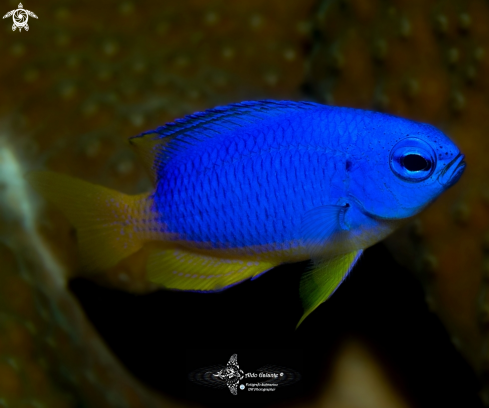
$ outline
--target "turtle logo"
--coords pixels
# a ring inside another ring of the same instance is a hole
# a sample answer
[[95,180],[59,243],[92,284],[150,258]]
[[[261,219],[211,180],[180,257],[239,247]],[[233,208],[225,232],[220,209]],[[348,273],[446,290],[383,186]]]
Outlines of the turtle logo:
[[9,12],[3,16],[3,19],[12,16],[13,20],[12,30],[15,31],[18,27],[20,33],[23,27],[27,31],[29,30],[28,21],[29,16],[39,19],[33,12],[24,9],[22,3],[19,3],[18,8]]

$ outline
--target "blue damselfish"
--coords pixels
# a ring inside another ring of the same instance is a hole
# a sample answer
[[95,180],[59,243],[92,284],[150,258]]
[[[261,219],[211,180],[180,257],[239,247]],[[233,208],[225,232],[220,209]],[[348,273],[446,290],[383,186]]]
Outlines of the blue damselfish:
[[405,220],[417,214],[460,178],[465,168],[464,157],[447,136],[433,126],[381,113],[311,103],[313,102],[269,101],[241,102],[196,113],[130,139],[131,144],[141,156],[154,183],[151,193],[131,196],[52,172],[40,171],[30,173],[27,178],[46,198],[57,204],[78,230],[79,243],[87,269],[104,270],[143,248],[152,245],[146,267],[147,278],[165,288],[198,291],[219,291],[285,263],[313,259],[313,267],[302,276],[300,292],[304,307],[303,319],[330,296],[346,277],[364,249],[383,239]]

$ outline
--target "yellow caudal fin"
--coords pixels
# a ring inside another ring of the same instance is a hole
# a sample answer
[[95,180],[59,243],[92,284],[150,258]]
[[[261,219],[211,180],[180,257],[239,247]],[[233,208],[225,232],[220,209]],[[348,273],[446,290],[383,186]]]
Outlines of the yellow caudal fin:
[[27,174],[26,178],[29,182],[41,195],[60,209],[77,230],[78,240],[84,266],[90,270],[103,270],[113,266],[121,260],[139,250],[142,246],[141,234],[136,231],[136,218],[145,202],[143,195],[131,196],[100,186],[64,175],[48,171],[35,171]]

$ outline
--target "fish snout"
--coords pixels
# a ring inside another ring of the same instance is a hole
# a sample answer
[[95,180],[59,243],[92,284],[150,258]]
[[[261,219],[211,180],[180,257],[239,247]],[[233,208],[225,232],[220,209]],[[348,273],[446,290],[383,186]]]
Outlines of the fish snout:
[[465,170],[466,164],[464,160],[465,156],[463,154],[459,153],[446,167],[441,173],[439,177],[438,176],[438,180],[446,189],[457,183],[460,178]]

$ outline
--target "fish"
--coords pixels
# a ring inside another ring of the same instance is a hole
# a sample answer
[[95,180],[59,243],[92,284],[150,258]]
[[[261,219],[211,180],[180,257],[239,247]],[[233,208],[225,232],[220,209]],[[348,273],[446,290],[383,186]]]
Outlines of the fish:
[[324,105],[307,101],[285,101],[264,100],[239,102],[195,113],[129,139],[151,178],[154,188],[146,194],[129,195],[49,170],[32,171],[25,176],[36,190],[60,209],[75,227],[84,268],[93,271],[104,271],[144,248],[149,249],[145,269],[147,279],[163,288],[183,291],[218,292],[249,279],[254,279],[281,264],[311,260],[311,266],[301,277],[299,292],[304,311],[297,328],[312,311],[331,296],[349,274],[365,249],[379,242],[412,217],[420,212],[460,179],[466,167],[464,156],[449,138],[434,126],[379,112]]

